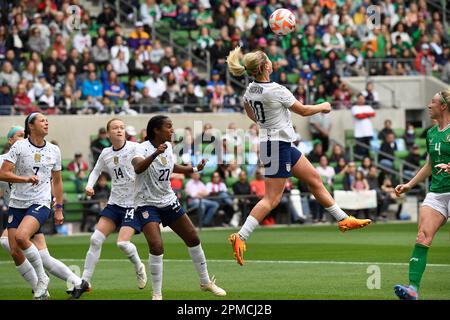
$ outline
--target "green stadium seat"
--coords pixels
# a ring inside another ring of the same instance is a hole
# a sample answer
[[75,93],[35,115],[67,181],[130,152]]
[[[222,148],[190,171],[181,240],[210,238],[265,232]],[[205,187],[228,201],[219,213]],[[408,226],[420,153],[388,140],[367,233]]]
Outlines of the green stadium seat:
[[62,170],[61,172],[62,176],[62,180],[65,181],[70,181],[75,178],[75,176],[74,172],[65,170]]
[[342,183],[333,183],[333,189],[336,190],[344,190],[344,187]]
[[395,134],[396,138],[399,138],[403,136],[404,134],[404,129],[400,128],[396,128],[398,129],[393,129],[393,130]]
[[334,176],[333,180],[333,184],[342,184],[344,176],[343,174],[338,174]]
[[426,147],[426,139],[418,138],[415,139],[415,144],[416,144],[420,147]]
[[63,181],[63,191],[66,193],[76,193],[76,186],[74,182],[72,181]]
[[203,176],[202,175],[201,180],[205,185],[209,182],[211,182],[211,177],[209,176]]
[[2,137],[4,136],[0,137],[0,147],[4,147],[7,143],[8,142],[8,138],[6,136]]
[[409,152],[410,151],[405,150],[403,151],[395,151],[394,156],[395,154],[395,157],[400,159],[404,159],[408,156]]
[[180,46],[185,47],[189,44],[189,32],[185,30],[172,30],[172,33],[171,33],[173,41]]
[[299,77],[299,75],[295,73],[288,73],[287,76],[287,82],[290,84],[297,84]]
[[415,130],[414,130],[416,138],[419,138],[422,134],[424,130],[423,128],[415,128]]
[[426,160],[420,160],[420,161],[419,165],[420,163],[420,167],[422,167],[426,164]]
[[238,178],[230,177],[228,177],[225,182],[227,187],[232,187],[233,184],[239,180]]
[[73,160],[71,159],[62,159],[62,165],[63,169],[67,169],[68,164]]
[[202,171],[202,176],[209,177],[211,177],[214,172],[215,172],[217,168],[215,167],[205,167]]

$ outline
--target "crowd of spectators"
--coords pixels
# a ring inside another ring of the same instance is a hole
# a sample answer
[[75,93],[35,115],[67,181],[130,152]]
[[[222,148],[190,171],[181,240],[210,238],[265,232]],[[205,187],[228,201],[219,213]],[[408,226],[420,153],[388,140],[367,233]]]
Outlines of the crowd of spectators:
[[[239,45],[247,52],[256,49],[264,50],[273,62],[272,80],[290,86],[298,99],[309,103],[322,99],[333,101],[336,108],[348,108],[357,98],[342,81],[341,77],[359,75],[397,75],[439,73],[444,81],[449,82],[450,77],[449,52],[449,33],[443,26],[441,12],[428,6],[425,0],[415,1],[323,0],[288,1],[228,0],[130,1],[137,13],[132,26],[120,22],[114,8],[115,1],[104,1],[101,14],[91,17],[78,0],[22,0],[5,3],[0,17],[0,114],[25,114],[38,110],[51,114],[103,113],[116,114],[135,114],[141,111],[241,111],[239,94],[233,86],[227,85],[226,64],[225,60],[229,50]],[[204,60],[209,55],[212,68],[210,75],[200,74],[191,60],[179,57],[172,46],[163,45],[160,38],[152,38],[152,30],[166,23],[172,30],[189,30],[195,53]],[[297,17],[297,30],[286,36],[277,38],[269,29],[267,19],[271,12],[280,7],[291,9]],[[78,5],[81,9],[80,29],[73,30],[68,5]],[[378,7],[379,19],[372,19],[368,8],[374,2]],[[365,97],[376,101],[377,97],[367,88]],[[370,20],[380,24],[366,23]]]

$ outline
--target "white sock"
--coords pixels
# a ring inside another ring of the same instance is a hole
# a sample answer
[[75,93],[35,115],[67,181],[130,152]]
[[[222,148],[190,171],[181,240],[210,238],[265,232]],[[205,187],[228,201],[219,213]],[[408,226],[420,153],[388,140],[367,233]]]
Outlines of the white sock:
[[8,237],[0,237],[0,245],[9,253],[11,253],[11,250],[10,249]]
[[96,264],[97,264],[100,257],[102,245],[106,238],[103,233],[96,229],[91,237],[89,250],[86,255],[86,257],[82,279],[86,280],[86,281],[90,282],[95,269]]
[[27,260],[30,262],[34,269],[37,275],[38,279],[43,279],[47,277],[44,270],[43,263],[38,250],[37,249],[34,244],[30,244],[32,245],[28,248],[29,249],[23,250],[23,252]]
[[244,224],[241,228],[239,232],[239,235],[242,240],[247,241],[250,235],[259,224],[258,220],[252,216],[250,215],[249,215],[246,220]]
[[334,205],[328,208],[325,208],[325,210],[329,213],[338,221],[340,221],[346,218],[348,218],[348,215],[335,203]]
[[39,249],[39,253],[43,262],[44,268],[51,274],[62,280],[66,281],[71,284],[75,286],[80,286],[82,282],[81,278],[74,274],[65,264],[51,256],[47,248],[44,249],[40,250]]
[[118,244],[117,245],[129,259],[134,265],[135,269],[135,271],[139,271],[141,267],[142,263],[140,259],[135,245],[129,241],[120,241],[116,243]]
[[198,245],[194,247],[188,247],[188,250],[195,267],[200,279],[200,283],[203,284],[207,284],[211,281],[210,280],[207,268],[206,258],[203,250],[201,244]]
[[149,258],[149,265],[151,273],[152,279],[152,288],[153,294],[157,294],[162,295],[162,288],[163,266],[163,254],[157,256],[150,253]]
[[36,272],[30,262],[26,259],[25,259],[23,263],[19,266],[16,266],[16,267],[18,271],[21,275],[30,285],[34,291],[36,291],[37,281],[38,283],[38,278]]

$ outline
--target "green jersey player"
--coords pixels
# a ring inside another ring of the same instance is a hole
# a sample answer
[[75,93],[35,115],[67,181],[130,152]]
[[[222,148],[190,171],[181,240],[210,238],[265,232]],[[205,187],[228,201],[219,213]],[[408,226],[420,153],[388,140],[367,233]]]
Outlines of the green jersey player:
[[428,131],[427,136],[427,149],[429,156],[427,161],[423,168],[421,168],[413,179],[407,183],[398,185],[395,189],[397,196],[406,192],[431,175],[432,179],[430,191],[427,195],[420,209],[418,232],[415,245],[409,265],[409,286],[397,285],[394,288],[396,294],[400,299],[409,300],[417,300],[421,279],[426,267],[427,257],[428,251],[432,243],[433,238],[440,227],[445,224],[449,216],[450,206],[450,183],[448,165],[450,161],[450,89],[434,95],[428,108],[431,119],[435,120],[437,124]]

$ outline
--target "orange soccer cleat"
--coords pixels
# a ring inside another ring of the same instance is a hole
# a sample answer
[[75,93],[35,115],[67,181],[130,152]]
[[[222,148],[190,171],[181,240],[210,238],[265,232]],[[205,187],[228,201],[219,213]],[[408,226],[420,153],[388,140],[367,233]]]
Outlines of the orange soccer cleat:
[[346,231],[355,229],[362,228],[368,225],[372,222],[370,219],[357,219],[352,216],[350,216],[338,222],[339,230],[343,232],[347,232]]
[[242,266],[244,264],[244,260],[243,255],[246,249],[245,241],[241,240],[238,233],[234,233],[229,236],[229,240],[232,246],[232,247],[237,263]]

